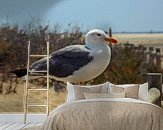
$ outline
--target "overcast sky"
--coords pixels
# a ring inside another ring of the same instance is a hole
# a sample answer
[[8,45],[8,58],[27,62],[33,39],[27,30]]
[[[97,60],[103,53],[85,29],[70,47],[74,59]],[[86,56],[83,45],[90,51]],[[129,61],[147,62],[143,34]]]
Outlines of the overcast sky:
[[109,27],[112,27],[114,31],[120,32],[123,31],[151,31],[149,30],[158,31],[163,31],[163,0],[0,0],[0,23],[7,20],[10,22],[21,24],[28,21],[33,17],[40,18],[43,23],[49,23],[52,25],[58,22],[65,29],[69,23],[80,25],[83,29],[100,28],[105,29]]
[[39,18],[43,20],[43,17],[48,13],[49,9],[53,8],[57,5],[58,1],[62,1],[60,0],[0,0],[0,17],[1,21],[5,21],[7,20],[13,22],[18,22],[16,23],[22,24],[24,22],[28,21],[33,17]]

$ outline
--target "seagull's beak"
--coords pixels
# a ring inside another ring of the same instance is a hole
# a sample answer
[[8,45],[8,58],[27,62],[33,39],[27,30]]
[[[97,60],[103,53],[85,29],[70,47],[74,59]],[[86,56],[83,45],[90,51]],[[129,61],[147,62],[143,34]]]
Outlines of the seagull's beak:
[[110,37],[106,37],[105,39],[104,37],[104,40],[110,43],[116,44],[117,42],[118,44],[118,40],[114,38]]

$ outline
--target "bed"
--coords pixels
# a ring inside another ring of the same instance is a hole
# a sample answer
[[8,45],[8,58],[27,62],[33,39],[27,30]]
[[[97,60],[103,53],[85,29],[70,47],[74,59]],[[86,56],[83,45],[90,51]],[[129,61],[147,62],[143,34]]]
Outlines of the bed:
[[147,83],[140,85],[115,85],[107,82],[103,84],[92,86],[81,86],[68,84],[67,87],[68,91],[67,100],[65,104],[61,105],[56,109],[52,112],[46,120],[42,128],[44,130],[163,130],[163,109],[156,105],[147,101],[149,97],[148,85]]

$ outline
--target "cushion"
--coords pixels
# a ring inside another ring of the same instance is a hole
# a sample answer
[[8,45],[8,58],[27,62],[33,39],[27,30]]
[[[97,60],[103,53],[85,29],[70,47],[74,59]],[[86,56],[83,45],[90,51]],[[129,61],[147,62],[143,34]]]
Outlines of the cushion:
[[100,93],[101,91],[102,86],[88,87],[86,87],[82,86],[84,87],[80,86],[76,86],[74,87],[75,95],[75,100],[78,100],[85,99],[84,94],[85,92],[94,93]]
[[67,97],[66,102],[68,102],[66,103],[71,102],[75,100],[74,90],[74,87],[71,83],[67,82],[67,87],[66,85],[67,89]]
[[138,99],[140,100],[147,101],[148,101],[148,83],[143,83],[145,84],[140,84],[139,93]]
[[86,86],[80,85],[72,85],[71,83],[67,83],[67,92],[68,90],[67,98],[66,102],[69,103],[67,102],[72,102],[72,101],[85,99],[84,94],[85,93],[106,93],[108,92],[108,88],[107,85],[108,87],[108,82],[105,82],[107,83],[96,85],[90,85]]
[[84,97],[87,99],[96,98],[125,98],[125,93],[106,93],[108,94],[104,93],[84,93]]
[[119,84],[115,86],[125,88],[132,86],[137,84]]
[[127,87],[122,88],[124,87],[117,87],[116,85],[112,85],[111,87],[112,91],[112,93],[124,93],[127,95],[124,97],[129,98],[133,98],[138,99],[139,89],[139,85],[135,84],[133,85],[131,85]]
[[151,88],[150,90],[149,88],[148,97],[148,102],[153,103],[154,103],[158,100],[161,95],[160,90],[156,88]]
[[[143,83],[145,84],[140,84],[139,87],[138,98],[139,100],[148,101],[148,83]],[[119,84],[121,85],[116,85],[116,87],[128,88],[129,87],[133,85],[137,85],[135,84]],[[115,84],[109,83],[110,86],[113,86]]]

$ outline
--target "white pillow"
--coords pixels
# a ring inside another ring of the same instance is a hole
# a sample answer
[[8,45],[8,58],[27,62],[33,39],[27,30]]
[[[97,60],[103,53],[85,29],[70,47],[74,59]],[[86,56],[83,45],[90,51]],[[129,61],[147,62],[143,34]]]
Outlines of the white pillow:
[[86,86],[80,85],[72,85],[71,83],[67,82],[67,94],[68,92],[66,102],[68,102],[66,103],[71,102],[76,100],[75,91],[74,87],[78,87],[81,88],[79,87],[84,88],[95,88],[96,89],[98,87],[102,87],[101,90],[101,92],[106,93],[107,93],[108,89],[108,82],[104,83],[105,84],[91,85]]
[[84,95],[86,99],[99,98],[125,98],[125,93],[106,93],[108,94],[104,93],[84,93]]
[[66,102],[68,102],[66,103],[71,102],[75,100],[74,87],[71,83],[67,82],[67,97]]
[[143,83],[145,84],[140,84],[138,98],[139,100],[148,101],[148,83]]
[[136,85],[137,84],[120,84],[115,86],[119,87],[126,88]]
[[[148,101],[148,83],[143,83],[145,84],[140,84],[138,95],[138,98],[139,100]],[[129,87],[133,85],[136,85],[134,84],[119,84],[121,85],[116,85],[116,87],[120,87],[125,88]],[[111,89],[111,86],[115,85],[111,83],[109,83]],[[111,90],[110,89],[110,91],[111,91]],[[108,92],[109,94],[109,91]]]

